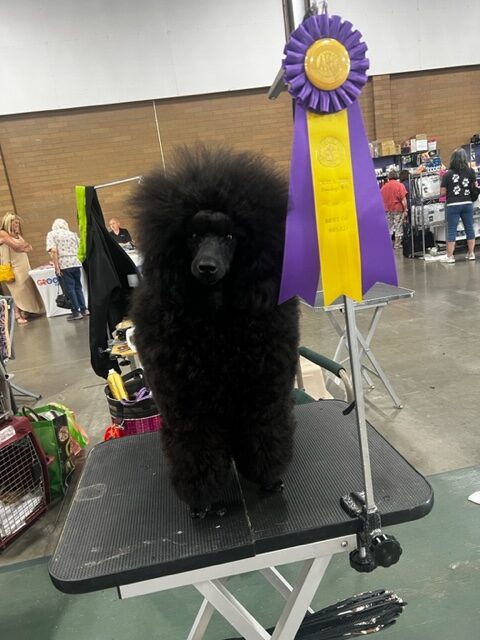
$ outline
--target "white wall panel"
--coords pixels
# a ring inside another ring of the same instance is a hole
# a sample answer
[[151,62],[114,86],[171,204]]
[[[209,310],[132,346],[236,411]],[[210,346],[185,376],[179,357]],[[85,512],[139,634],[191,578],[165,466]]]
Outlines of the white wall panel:
[[0,114],[125,102],[265,86],[270,84],[279,67],[284,41],[283,13],[281,0],[84,0],[0,0]]
[[[282,0],[81,0],[0,0],[0,114],[14,113],[133,101],[270,86],[280,65],[284,40]],[[447,67],[480,64],[477,33],[480,23],[480,0],[401,0],[395,3],[384,0],[329,0],[329,11],[347,17],[362,32],[369,47],[372,75]],[[296,20],[303,14],[303,0],[294,0]]]

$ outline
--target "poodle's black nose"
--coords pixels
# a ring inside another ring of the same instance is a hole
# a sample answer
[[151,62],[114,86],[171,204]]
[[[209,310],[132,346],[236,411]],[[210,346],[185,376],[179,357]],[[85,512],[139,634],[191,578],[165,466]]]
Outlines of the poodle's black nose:
[[213,262],[207,261],[201,261],[198,265],[198,270],[200,274],[209,275],[214,275],[217,273],[218,269],[217,265]]

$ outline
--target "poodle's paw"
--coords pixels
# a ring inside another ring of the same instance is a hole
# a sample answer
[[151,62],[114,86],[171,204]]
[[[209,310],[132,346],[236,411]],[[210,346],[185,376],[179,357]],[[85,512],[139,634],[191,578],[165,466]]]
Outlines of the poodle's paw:
[[219,505],[209,505],[205,507],[190,507],[190,514],[193,519],[203,519],[209,516],[215,516],[222,517],[226,515],[227,509],[225,505],[217,504]]
[[279,479],[275,481],[270,483],[262,484],[261,487],[262,491],[268,493],[282,493],[284,489],[284,483],[282,479]]
[[227,513],[227,509],[225,505],[217,505],[213,508],[213,512],[216,516],[220,517],[224,517]]
[[204,507],[189,507],[190,515],[193,519],[204,519],[210,511],[212,506],[208,505]]

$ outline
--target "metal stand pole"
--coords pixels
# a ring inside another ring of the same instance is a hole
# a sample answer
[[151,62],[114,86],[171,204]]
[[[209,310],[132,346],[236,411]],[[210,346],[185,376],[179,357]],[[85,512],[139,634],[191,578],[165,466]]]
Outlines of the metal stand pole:
[[345,316],[355,401],[355,407],[361,454],[361,458],[365,489],[365,492],[353,492],[342,498],[342,505],[347,512],[354,517],[360,518],[362,522],[362,531],[357,534],[358,549],[350,553],[350,563],[352,567],[361,572],[369,572],[375,569],[378,565],[386,567],[396,563],[402,552],[400,545],[394,537],[384,534],[381,529],[381,519],[380,514],[375,503],[370,458],[362,383],[362,375],[358,345],[358,332],[356,327],[353,301],[344,295]]
[[346,327],[349,348],[351,369],[355,400],[355,409],[360,443],[363,475],[365,482],[365,504],[367,512],[376,511],[373,488],[367,430],[366,424],[360,360],[359,356],[357,330],[355,319],[355,312],[352,300],[346,296],[344,296]]

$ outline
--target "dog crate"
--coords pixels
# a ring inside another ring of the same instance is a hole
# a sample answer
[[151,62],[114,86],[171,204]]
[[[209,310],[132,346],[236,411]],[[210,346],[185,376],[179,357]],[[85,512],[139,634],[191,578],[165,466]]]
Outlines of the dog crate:
[[8,544],[45,511],[48,503],[48,483],[47,462],[42,450],[35,437],[28,419],[23,417],[13,417],[0,424],[0,551],[4,549]]

